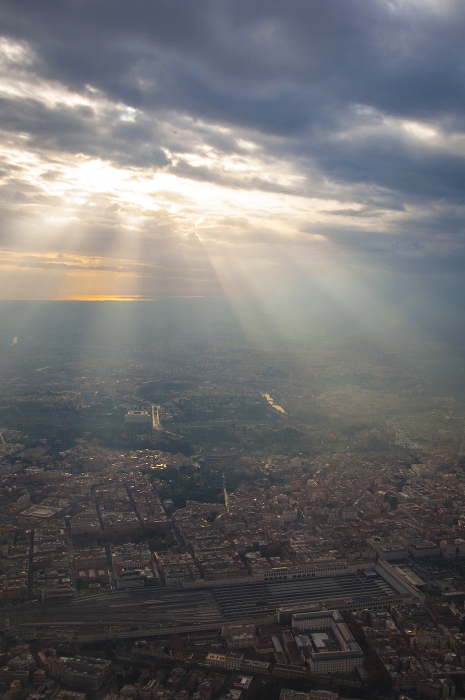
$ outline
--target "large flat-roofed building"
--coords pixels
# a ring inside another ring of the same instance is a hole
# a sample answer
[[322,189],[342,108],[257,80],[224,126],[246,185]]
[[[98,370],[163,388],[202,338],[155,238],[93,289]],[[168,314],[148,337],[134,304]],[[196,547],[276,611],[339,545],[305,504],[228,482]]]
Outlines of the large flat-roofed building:
[[150,414],[146,411],[139,411],[133,410],[128,412],[125,416],[124,420],[125,424],[147,424],[147,425],[152,423],[152,419]]
[[337,610],[319,611],[303,613],[298,613],[292,617],[292,627],[304,631],[309,631],[308,636],[312,642],[308,646],[308,664],[311,672],[317,674],[347,673],[355,670],[357,666],[363,665],[364,654]]
[[337,609],[344,612],[360,610],[366,608],[377,610],[396,605],[414,602],[424,603],[425,596],[403,573],[399,568],[391,565],[381,559],[371,571],[359,572],[351,577],[331,577],[302,582],[301,586],[307,595],[305,601],[290,590],[288,594],[288,602],[286,606],[278,605],[276,612],[279,624],[290,624],[292,615],[299,612],[304,613],[324,608]]
[[221,668],[225,668],[231,670],[241,670],[243,656],[244,655],[236,652],[230,651],[225,654],[209,653],[206,657],[206,665],[210,664],[212,666],[216,666]]
[[412,543],[409,547],[409,551],[413,558],[417,560],[419,559],[439,557],[441,553],[440,547],[433,542],[425,540],[419,543]]
[[357,571],[373,569],[375,561],[365,561],[354,564],[349,563],[344,557],[337,558],[333,556],[322,556],[306,564],[298,565],[294,565],[290,564],[286,566],[265,568],[254,570],[252,575],[255,580],[272,581],[302,579],[309,578],[317,576],[344,575]]
[[394,561],[398,562],[403,561],[407,561],[408,557],[408,552],[402,544],[396,543],[390,540],[385,540],[380,537],[367,538],[367,542],[375,551],[378,557],[387,561]]
[[[215,631],[215,636],[221,628],[231,640],[233,636],[254,635],[256,626],[280,624],[288,628],[292,625],[292,617],[299,613],[319,612],[327,610],[354,611],[368,608],[375,611],[411,603],[423,603],[425,598],[413,579],[407,578],[403,570],[380,560],[373,570],[361,571],[343,576],[318,577],[288,581],[262,582],[243,584],[218,585],[211,588],[197,591],[178,590],[174,596],[172,590],[163,587],[159,589],[160,599],[144,601],[148,611],[157,611],[156,621],[142,616],[134,627],[116,631],[110,626],[103,628],[99,626],[88,630],[78,627],[76,633],[80,641],[94,641],[107,638],[128,638],[144,636],[159,636],[166,632],[182,634],[192,632]],[[99,616],[114,621],[114,612],[102,601],[102,612]],[[97,555],[92,562],[91,551],[82,560],[88,569],[97,560]],[[52,623],[58,616],[51,607],[47,614],[45,623]],[[44,623],[31,619],[28,629],[33,630]],[[279,628],[265,636],[279,635],[283,631]],[[246,673],[254,671],[242,665],[241,670]],[[23,583],[25,596],[27,587]],[[12,612],[15,617],[20,614]],[[272,652],[274,647],[266,652]]]
[[62,514],[63,512],[63,508],[44,505],[33,505],[20,513],[18,517],[18,522],[28,525],[39,525],[48,521]]
[[238,452],[234,449],[227,449],[223,450],[219,449],[214,449],[205,452],[200,456],[206,466],[213,466],[219,464],[223,462],[228,463],[235,461],[238,457]]

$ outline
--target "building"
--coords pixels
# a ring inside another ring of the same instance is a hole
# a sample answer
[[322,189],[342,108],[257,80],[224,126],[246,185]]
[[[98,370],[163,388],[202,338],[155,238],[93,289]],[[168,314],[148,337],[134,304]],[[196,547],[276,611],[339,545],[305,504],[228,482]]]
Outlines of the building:
[[44,505],[32,505],[18,515],[18,522],[27,526],[34,526],[32,525],[42,526],[48,523],[48,521],[63,514],[63,508]]
[[280,694],[280,700],[338,700],[338,694],[329,691],[319,690],[313,690],[309,692],[304,692],[296,691],[291,689],[283,688]]
[[125,424],[136,424],[147,425],[152,423],[152,419],[150,414],[146,411],[140,411],[132,410],[127,413],[124,418]]
[[[279,700],[310,700],[310,693],[297,691],[292,689],[283,688],[280,693]],[[337,700],[337,695],[335,699]]]
[[201,458],[206,466],[214,466],[224,462],[225,463],[230,463],[235,461],[238,457],[238,453],[235,449],[225,450],[214,449],[210,451],[204,452]]
[[434,698],[440,700],[444,698],[455,698],[455,686],[453,682],[447,679],[440,679],[435,681],[431,680],[422,680],[417,682],[417,689],[418,693],[426,698]]
[[[322,578],[320,593],[328,592],[324,602],[326,606],[343,611],[354,611],[366,608],[377,610],[392,606],[415,602],[424,603],[425,597],[418,589],[407,580],[397,568],[380,559],[373,569],[364,572],[364,576],[371,578],[379,577],[383,584],[384,591],[380,595],[366,594],[361,588],[358,593],[351,592],[347,594],[335,596],[331,589],[326,587],[327,581]],[[322,604],[316,599],[312,603],[310,597],[307,605],[298,604],[280,607],[276,609],[277,620],[279,624],[291,625],[292,616],[298,613],[306,613],[321,610]],[[333,584],[330,578],[328,583]],[[360,578],[358,584],[360,588]]]
[[413,558],[417,560],[421,559],[439,557],[441,553],[440,547],[433,542],[425,540],[418,543],[412,543],[409,547],[409,551]]
[[[140,700],[154,700],[157,691],[160,683],[160,678],[156,678],[149,681],[147,685],[139,689],[139,696]],[[104,699],[107,700],[107,698]]]
[[301,665],[297,665],[281,663],[276,663],[272,671],[272,675],[284,678],[308,678],[308,672],[306,668]]
[[[361,570],[370,570],[375,566],[375,561],[368,561],[361,563],[350,563],[344,558],[326,555],[304,564],[296,565],[286,565],[275,568],[271,567],[256,567],[252,574],[254,580],[272,581],[277,580],[296,580],[315,577],[324,577],[338,575],[346,575]],[[404,556],[407,557],[406,551]]]
[[444,559],[449,560],[459,559],[465,557],[465,540],[459,538],[449,540],[441,540],[440,545],[440,549],[441,555]]
[[243,659],[241,665],[241,670],[247,673],[264,674],[269,674],[271,666],[270,662],[252,660],[250,659]]
[[101,687],[111,671],[112,663],[110,661],[97,658],[79,657],[70,658],[66,657],[58,657],[54,651],[45,653],[40,651],[38,655],[40,664],[53,677],[58,678],[71,688],[86,691],[96,691]]
[[228,645],[234,648],[245,648],[253,646],[257,643],[258,639],[255,635],[244,633],[245,634],[231,636],[228,641]]
[[344,508],[341,513],[341,519],[350,521],[357,520],[358,518],[358,512],[356,508]]
[[55,700],[86,700],[86,696],[85,693],[62,690],[55,696]]
[[367,543],[374,549],[378,557],[387,561],[393,561],[398,562],[403,561],[407,561],[408,557],[408,553],[404,546],[398,543],[395,543],[389,540],[385,540],[380,537],[367,538]]
[[320,675],[351,672],[363,664],[364,654],[337,610],[323,611],[303,613],[298,613],[292,617],[292,627],[304,631],[308,631],[311,643],[308,647],[308,665],[311,672]]
[[255,635],[256,627],[254,624],[245,624],[239,623],[237,624],[233,624],[225,625],[221,627],[221,633],[227,640],[244,634]]
[[34,685],[42,685],[46,679],[47,678],[45,670],[41,668],[39,668],[34,671],[32,681]]
[[239,675],[236,680],[233,687],[241,689],[243,692],[247,692],[250,688],[251,685],[253,681],[253,676],[249,676]]
[[225,668],[229,670],[241,670],[241,663],[243,659],[243,654],[235,652],[230,651],[225,654],[209,653],[206,657],[206,663],[216,667]]

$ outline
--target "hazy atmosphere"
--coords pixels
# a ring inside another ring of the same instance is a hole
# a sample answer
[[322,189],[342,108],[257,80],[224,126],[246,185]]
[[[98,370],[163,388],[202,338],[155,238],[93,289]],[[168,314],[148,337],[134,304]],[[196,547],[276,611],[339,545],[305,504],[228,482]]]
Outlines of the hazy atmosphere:
[[465,1],[453,0],[0,0],[0,700],[416,700],[465,698]]

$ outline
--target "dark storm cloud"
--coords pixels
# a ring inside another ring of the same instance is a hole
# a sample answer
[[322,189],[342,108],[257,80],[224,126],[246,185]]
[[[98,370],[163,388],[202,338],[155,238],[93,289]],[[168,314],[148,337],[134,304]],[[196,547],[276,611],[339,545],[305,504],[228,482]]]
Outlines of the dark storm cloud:
[[80,91],[91,84],[113,100],[121,100],[145,113],[133,124],[120,123],[110,113],[98,122],[89,107],[49,109],[30,102],[1,104],[3,124],[31,134],[32,142],[112,158],[123,163],[163,165],[167,160],[159,148],[161,139],[149,116],[166,109],[289,138],[288,151],[307,155],[322,173],[343,182],[369,182],[413,196],[458,198],[465,182],[464,157],[432,153],[407,145],[393,134],[372,138],[361,131],[353,141],[334,140],[333,134],[351,124],[368,124],[373,117],[354,115],[353,107],[364,104],[380,113],[410,119],[441,120],[445,129],[463,119],[465,94],[462,55],[465,24],[465,6],[459,2],[437,3],[337,0],[249,2],[216,0],[140,2],[92,0],[48,0],[42,2],[5,0],[0,10],[1,24],[11,36],[28,41],[35,51],[39,73]]
[[90,83],[119,99],[137,106],[165,106],[188,109],[211,117],[212,110],[225,119],[259,127],[288,132],[308,124],[316,115],[327,116],[338,102],[368,104],[387,112],[418,117],[464,110],[464,97],[461,61],[465,12],[462,2],[439,2],[435,11],[429,2],[389,2],[382,0],[304,0],[248,2],[244,0],[157,1],[144,0],[134,3],[123,0],[62,1],[6,0],[2,3],[2,26],[12,34],[30,41],[40,57],[44,73],[79,88]]

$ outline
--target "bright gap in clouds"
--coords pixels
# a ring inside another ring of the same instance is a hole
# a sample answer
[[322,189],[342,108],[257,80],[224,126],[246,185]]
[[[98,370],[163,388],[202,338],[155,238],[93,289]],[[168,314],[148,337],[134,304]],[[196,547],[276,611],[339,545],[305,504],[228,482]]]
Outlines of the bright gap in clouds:
[[[404,245],[406,261],[420,255],[409,224],[418,229],[444,205],[436,199],[429,204],[414,195],[406,202],[396,189],[399,170],[386,185],[371,176],[381,160],[389,172],[389,152],[396,149],[420,161],[426,152],[442,157],[465,153],[465,137],[431,118],[392,116],[378,107],[356,101],[335,118],[330,129],[294,135],[278,135],[190,114],[187,109],[133,107],[88,84],[80,90],[37,74],[39,61],[27,43],[0,38],[0,96],[12,104],[16,114],[24,118],[16,132],[4,125],[1,150],[5,221],[0,264],[0,298],[152,300],[162,297],[203,297],[225,295],[247,331],[284,339],[289,330],[279,299],[300,295],[302,310],[292,307],[295,318],[305,323],[306,307],[316,303],[304,285],[308,282],[336,307],[343,310],[381,342],[390,342],[385,328],[405,323],[402,310],[394,311],[376,287],[389,265],[383,263]],[[420,244],[432,254],[442,244],[437,233]],[[47,124],[53,120],[71,130],[61,140]],[[392,2],[397,12],[419,5],[412,2]],[[373,250],[381,271],[366,272],[374,260]],[[33,134],[34,119],[40,122],[37,134]]]
[[[226,296],[247,338],[274,346],[285,342],[300,324],[302,338],[308,334],[309,317],[319,313],[313,305],[329,305],[354,316],[354,322],[370,332],[376,344],[387,340],[393,349],[398,337],[388,337],[393,324],[393,312],[361,281],[358,263],[341,252],[323,233],[334,212],[343,208],[346,226],[387,229],[387,220],[400,216],[394,211],[381,219],[351,217],[361,211],[359,203],[237,188],[193,180],[170,173],[138,168],[124,168],[107,161],[80,156],[55,155],[52,161],[41,151],[27,154],[10,149],[2,154],[21,171],[22,180],[37,192],[29,205],[34,217],[25,218],[15,231],[24,244],[12,254],[4,256],[0,268],[4,287],[12,298],[29,298],[91,301],[142,301],[168,296]],[[312,278],[317,295],[306,294],[296,306],[292,296],[297,278],[304,284]],[[103,228],[109,237],[105,246],[101,244]],[[280,306],[279,296],[284,293],[288,306]],[[93,235],[100,236],[96,244],[92,242]],[[214,167],[222,167],[219,158]],[[96,255],[88,254],[96,246]]]
[[[198,241],[211,241],[223,245],[224,255],[230,259],[243,255],[243,247],[266,242],[271,243],[270,251],[276,253],[280,245],[297,241],[322,244],[326,237],[318,231],[318,226],[328,221],[331,211],[342,207],[339,201],[235,187],[189,179],[168,171],[118,166],[111,162],[79,155],[55,154],[52,159],[44,150],[23,151],[18,144],[3,148],[0,155],[15,170],[15,181],[24,185],[27,198],[13,223],[19,280],[15,285],[5,285],[12,295],[28,296],[33,288],[40,298],[152,298],[139,290],[138,282],[158,273],[156,266],[160,248],[170,253],[181,265],[181,272],[192,272],[189,257],[193,243],[199,252]],[[34,270],[32,288],[21,291],[21,270]],[[229,168],[230,160],[210,157],[210,171]],[[279,177],[279,162],[260,167],[270,179]],[[46,284],[36,283],[46,268]],[[250,164],[251,169],[260,170],[259,160]],[[310,224],[315,228],[315,232],[301,233]],[[170,291],[158,288],[155,297]],[[209,260],[208,246],[201,248]],[[30,251],[35,251],[34,261],[27,255]],[[3,268],[12,265],[4,257]],[[244,171],[246,164],[244,160],[239,171]],[[352,202],[353,211],[357,211],[358,205]],[[68,257],[53,260],[59,254]],[[98,258],[90,254],[95,248]]]

